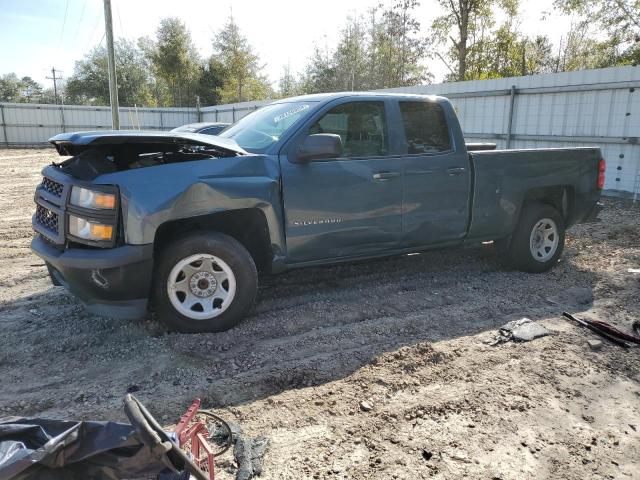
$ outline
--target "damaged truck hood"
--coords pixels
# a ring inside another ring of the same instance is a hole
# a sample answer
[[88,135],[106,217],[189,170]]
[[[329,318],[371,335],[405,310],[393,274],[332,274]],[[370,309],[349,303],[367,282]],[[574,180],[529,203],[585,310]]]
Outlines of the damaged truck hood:
[[77,155],[90,148],[102,145],[108,145],[173,143],[177,144],[200,145],[206,147],[213,147],[218,150],[229,155],[247,155],[248,153],[237,144],[234,140],[215,136],[193,133],[181,132],[130,131],[106,130],[100,131],[74,132],[58,134],[48,140],[54,145],[60,155]]

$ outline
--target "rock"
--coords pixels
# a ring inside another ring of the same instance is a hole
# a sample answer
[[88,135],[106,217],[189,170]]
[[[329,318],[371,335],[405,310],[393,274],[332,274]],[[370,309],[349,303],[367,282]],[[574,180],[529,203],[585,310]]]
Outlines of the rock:
[[591,349],[592,350],[597,351],[601,349],[603,345],[603,342],[600,340],[587,340],[587,343]]
[[366,401],[361,401],[359,405],[361,410],[365,412],[371,411],[373,408],[373,404],[369,401],[368,401],[364,400]]
[[129,386],[128,386],[126,390],[127,393],[133,393],[137,392],[141,390],[141,387],[137,385],[133,384]]

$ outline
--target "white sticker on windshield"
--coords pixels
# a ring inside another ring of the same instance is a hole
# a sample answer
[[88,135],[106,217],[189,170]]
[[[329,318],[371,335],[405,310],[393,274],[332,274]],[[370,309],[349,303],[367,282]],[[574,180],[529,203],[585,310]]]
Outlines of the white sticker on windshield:
[[305,104],[294,108],[288,111],[278,115],[273,118],[274,123],[278,123],[283,120],[291,116],[296,114],[309,108],[309,104]]

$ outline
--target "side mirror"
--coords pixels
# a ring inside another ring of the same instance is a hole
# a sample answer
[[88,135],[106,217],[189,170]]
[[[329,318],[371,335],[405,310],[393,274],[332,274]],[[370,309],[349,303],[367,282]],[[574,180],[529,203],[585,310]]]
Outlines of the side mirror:
[[314,160],[336,158],[342,156],[342,141],[340,136],[336,134],[321,133],[307,136],[298,150],[296,163],[304,163]]

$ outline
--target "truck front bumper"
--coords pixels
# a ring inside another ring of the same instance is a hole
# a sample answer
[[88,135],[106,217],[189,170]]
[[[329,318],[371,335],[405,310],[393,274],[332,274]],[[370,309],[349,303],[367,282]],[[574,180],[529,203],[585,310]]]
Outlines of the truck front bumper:
[[62,285],[81,300],[89,312],[106,317],[119,318],[140,318],[146,316],[153,268],[153,245],[129,245],[108,249],[93,249],[73,248],[60,250],[38,235],[31,241],[31,247],[35,254],[42,258],[46,263],[54,284]]

